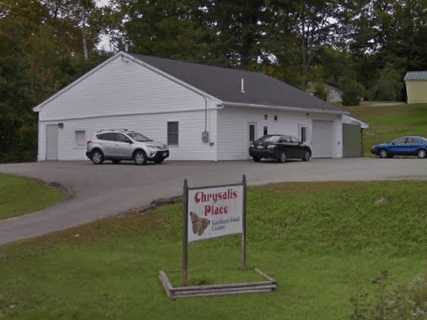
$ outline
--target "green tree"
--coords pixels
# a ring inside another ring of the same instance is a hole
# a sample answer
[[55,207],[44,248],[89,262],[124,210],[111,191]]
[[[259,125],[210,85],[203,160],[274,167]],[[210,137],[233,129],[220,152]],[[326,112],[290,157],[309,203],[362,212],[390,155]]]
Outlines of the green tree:
[[342,89],[343,93],[343,98],[342,96],[343,101],[343,105],[348,106],[354,106],[359,105],[360,102],[362,98],[365,94],[365,89],[362,84],[351,78],[344,78],[340,80],[340,88]]
[[114,3],[118,9],[113,13],[116,17],[112,20],[120,24],[116,27],[121,31],[113,35],[113,39],[119,49],[124,50],[128,46],[132,52],[179,59],[198,61],[204,61],[208,59],[209,53],[208,49],[209,45],[209,33],[202,27],[201,18],[203,13],[199,7],[199,1],[191,0],[174,1],[172,0],[145,1],[141,0],[132,2],[128,1],[116,0]]
[[402,95],[403,85],[401,73],[394,69],[391,65],[387,65],[384,69],[380,70],[378,79],[375,84],[371,89],[369,94],[370,100],[391,101],[398,101],[402,100]]
[[[34,160],[36,152],[37,130],[37,117],[32,108],[79,76],[101,60],[104,57],[95,51],[85,62],[82,44],[82,24],[76,23],[79,19],[64,9],[65,4],[72,6],[71,1],[45,1],[3,0],[0,6],[0,85],[0,161],[23,161]],[[99,30],[98,26],[94,26],[92,32]]]

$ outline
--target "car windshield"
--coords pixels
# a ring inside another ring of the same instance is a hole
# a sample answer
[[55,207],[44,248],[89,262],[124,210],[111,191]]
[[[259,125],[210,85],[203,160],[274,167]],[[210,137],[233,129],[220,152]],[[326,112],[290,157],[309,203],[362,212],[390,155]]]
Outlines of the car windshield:
[[415,137],[414,140],[415,138],[415,143],[420,144],[427,144],[427,139],[423,137]]
[[134,140],[140,142],[148,142],[153,141],[153,140],[145,136],[140,133],[136,132],[131,132],[127,133],[129,137],[130,137]]
[[260,142],[276,143],[280,140],[281,136],[277,135],[267,135],[263,137],[258,140]]

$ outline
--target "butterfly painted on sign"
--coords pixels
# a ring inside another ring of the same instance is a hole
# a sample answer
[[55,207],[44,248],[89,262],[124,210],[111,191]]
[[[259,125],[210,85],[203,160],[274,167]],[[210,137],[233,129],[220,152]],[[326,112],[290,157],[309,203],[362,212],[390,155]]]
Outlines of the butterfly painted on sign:
[[207,218],[202,218],[193,212],[190,212],[190,214],[192,225],[192,229],[194,234],[198,234],[200,236],[202,235],[208,226],[210,222]]

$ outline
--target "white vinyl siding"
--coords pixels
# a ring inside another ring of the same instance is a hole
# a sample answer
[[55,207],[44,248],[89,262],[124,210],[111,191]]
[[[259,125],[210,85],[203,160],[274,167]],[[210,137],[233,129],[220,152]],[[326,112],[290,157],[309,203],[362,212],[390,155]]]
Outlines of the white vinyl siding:
[[[249,124],[256,124],[256,138],[260,138],[263,135],[264,127],[268,127],[268,134],[280,134],[291,135],[298,138],[301,137],[301,127],[306,127],[306,143],[311,145],[312,141],[312,119],[325,120],[329,120],[331,124],[332,139],[331,144],[332,152],[330,157],[342,157],[342,121],[341,116],[326,114],[319,114],[303,112],[295,112],[274,110],[268,111],[264,109],[257,109],[249,107],[245,108],[241,107],[227,107],[218,112],[218,156],[219,160],[240,160],[249,158],[248,152],[249,142]],[[274,120],[276,115],[278,120]]]
[[[175,112],[205,108],[205,101],[203,96],[141,65],[117,56],[117,58],[46,104],[42,109],[38,118],[43,121],[82,118],[106,116],[170,112]],[[213,101],[209,100],[209,107],[213,106]]]
[[[262,137],[264,132],[264,127],[268,127],[268,134],[286,134],[298,137],[298,125],[301,124],[305,126],[309,126],[310,122],[305,113],[290,112],[273,110],[269,111],[262,109],[235,107],[226,107],[218,112],[218,156],[219,160],[240,160],[249,158],[248,152],[249,144],[249,125],[255,124],[255,139]],[[276,114],[278,120],[273,120]]]
[[[85,159],[85,146],[79,144],[83,139],[79,131],[85,131],[85,140],[89,140],[96,130],[125,128],[139,131],[143,134],[163,143],[167,143],[167,122],[179,122],[179,145],[174,145],[170,147],[171,155],[169,159],[178,160],[217,160],[216,129],[217,122],[216,111],[218,101],[208,98],[206,107],[204,96],[183,85],[172,80],[151,69],[129,60],[117,57],[96,71],[45,104],[39,113],[39,137],[38,160],[46,160],[46,125],[63,123],[65,127],[58,129],[58,160],[80,160]],[[211,143],[202,143],[201,138],[202,133],[205,129],[205,110],[207,106],[207,124]]]
[[[166,114],[140,115],[133,115],[117,117],[105,117],[93,119],[69,120],[63,121],[64,127],[58,130],[58,160],[82,160],[86,159],[85,153],[86,149],[81,147],[76,147],[75,136],[75,130],[85,130],[87,139],[91,138],[97,130],[108,128],[125,128],[138,131],[147,136],[155,140],[167,144],[167,122],[172,121],[179,122],[179,146],[170,146],[170,160],[217,160],[216,145],[216,125],[217,121],[216,110],[210,110],[208,113],[208,130],[210,133],[210,139],[214,144],[203,143],[201,139],[201,135],[204,129],[204,111],[187,112]],[[44,136],[40,134],[39,155],[39,160],[46,160],[45,155],[45,149]],[[39,125],[41,130],[44,131],[47,125],[53,122],[41,122]]]

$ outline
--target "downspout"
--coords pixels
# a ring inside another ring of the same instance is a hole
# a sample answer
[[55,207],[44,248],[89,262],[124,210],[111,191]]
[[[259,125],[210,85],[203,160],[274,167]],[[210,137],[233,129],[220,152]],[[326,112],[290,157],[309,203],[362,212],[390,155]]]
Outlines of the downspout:
[[208,120],[207,121],[208,114],[207,116],[208,112],[208,105],[207,98],[208,97],[204,96],[205,108],[205,122],[204,131],[207,132],[207,122]]

